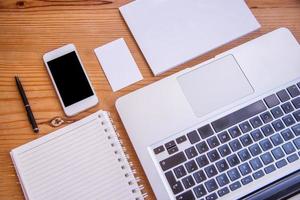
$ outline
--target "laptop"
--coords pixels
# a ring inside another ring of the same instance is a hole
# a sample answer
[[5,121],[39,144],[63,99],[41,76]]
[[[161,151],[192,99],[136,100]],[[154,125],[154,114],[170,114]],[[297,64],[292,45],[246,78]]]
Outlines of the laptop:
[[117,100],[116,107],[151,185],[157,199],[191,200],[196,199],[262,199],[287,197],[300,189],[300,177],[298,173],[300,168],[300,46],[290,31],[285,28],[280,28],[221,54],[212,59],[191,68],[186,69],[122,97]]

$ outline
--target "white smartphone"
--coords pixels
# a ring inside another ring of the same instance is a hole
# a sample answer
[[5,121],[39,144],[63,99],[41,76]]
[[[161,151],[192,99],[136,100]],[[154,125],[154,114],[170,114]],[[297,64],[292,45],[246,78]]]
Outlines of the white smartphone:
[[69,44],[44,54],[43,59],[59,99],[64,111],[67,116],[72,116],[82,111],[94,106],[98,103],[98,99],[86,73],[75,46],[73,44]]

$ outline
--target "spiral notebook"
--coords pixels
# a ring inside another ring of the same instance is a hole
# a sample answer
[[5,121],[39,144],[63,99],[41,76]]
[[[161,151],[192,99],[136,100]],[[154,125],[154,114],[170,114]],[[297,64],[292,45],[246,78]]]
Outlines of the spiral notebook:
[[21,146],[12,150],[11,155],[18,176],[26,199],[43,200],[72,199],[77,199],[126,200],[142,200],[146,195],[141,193],[142,186],[138,185],[138,179],[134,175],[135,172],[121,143],[107,112],[103,111],[99,111],[81,120],[54,132]]

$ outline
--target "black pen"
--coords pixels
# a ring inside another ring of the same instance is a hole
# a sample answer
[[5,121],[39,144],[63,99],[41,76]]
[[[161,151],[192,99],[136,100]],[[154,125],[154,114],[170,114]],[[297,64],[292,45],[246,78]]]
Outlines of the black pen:
[[39,128],[38,127],[35,119],[30,106],[24,90],[20,81],[18,77],[16,75],[15,77],[16,83],[23,102],[27,113],[28,118],[31,124],[34,131],[35,133],[39,132]]

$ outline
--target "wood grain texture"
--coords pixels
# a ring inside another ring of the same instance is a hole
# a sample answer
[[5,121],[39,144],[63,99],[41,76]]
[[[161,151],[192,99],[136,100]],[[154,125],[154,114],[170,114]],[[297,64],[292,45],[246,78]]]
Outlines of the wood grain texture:
[[[69,120],[72,122],[80,119],[99,109],[110,111],[130,156],[145,187],[145,191],[149,193],[148,199],[155,199],[141,166],[114,106],[115,100],[119,97],[178,71],[206,60],[222,52],[279,27],[288,27],[300,42],[300,0],[248,0],[247,3],[262,26],[260,30],[248,35],[205,55],[184,64],[158,77],[153,76],[138,47],[118,11],[118,7],[128,2],[127,0],[116,0],[111,3],[107,1],[89,0],[0,0],[0,200],[24,199],[16,174],[8,152],[13,148],[49,133],[56,129],[50,126],[49,121],[56,116],[64,116],[62,110],[42,61],[42,55],[47,52],[64,44],[72,43],[76,45],[93,85],[100,100],[100,105]],[[125,39],[145,79],[118,92],[113,93],[93,52],[94,48],[121,37]],[[34,113],[41,131],[38,135],[34,134],[30,126],[13,78],[15,75],[19,75],[26,91]]]

